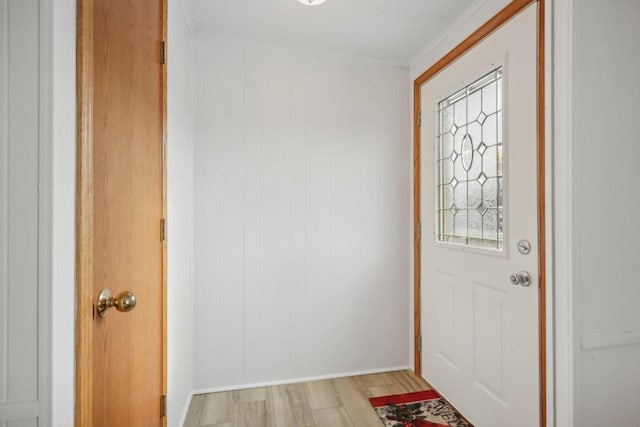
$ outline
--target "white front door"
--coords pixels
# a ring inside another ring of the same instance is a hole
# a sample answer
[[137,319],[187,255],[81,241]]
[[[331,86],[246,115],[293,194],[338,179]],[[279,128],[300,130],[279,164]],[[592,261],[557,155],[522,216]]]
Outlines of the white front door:
[[[534,3],[425,84],[421,89],[422,239],[422,286],[423,373],[426,379],[477,427],[530,427],[539,425],[538,237],[537,208],[537,9]],[[528,271],[532,283],[511,283],[525,277],[511,274]],[[520,253],[520,240],[530,243],[529,253]]]

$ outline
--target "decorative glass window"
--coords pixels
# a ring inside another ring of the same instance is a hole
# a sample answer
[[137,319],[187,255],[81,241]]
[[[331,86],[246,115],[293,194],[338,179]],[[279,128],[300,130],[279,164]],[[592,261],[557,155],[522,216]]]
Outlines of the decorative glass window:
[[437,242],[452,243],[476,248],[502,250],[504,237],[503,173],[502,102],[502,66],[440,102],[437,110],[438,120],[437,145]]

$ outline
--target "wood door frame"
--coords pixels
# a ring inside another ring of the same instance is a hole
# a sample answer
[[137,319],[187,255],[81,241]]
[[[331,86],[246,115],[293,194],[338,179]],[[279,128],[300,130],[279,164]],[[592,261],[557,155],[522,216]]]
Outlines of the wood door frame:
[[[76,307],[75,330],[75,427],[87,427],[93,425],[93,310],[94,303],[93,276],[93,159],[92,117],[93,93],[93,66],[94,0],[77,0],[76,65],[77,131],[76,211]],[[162,393],[166,395],[167,389],[167,243],[164,239],[162,247],[163,266],[162,271],[163,302],[162,315]],[[167,209],[166,185],[167,179],[166,160],[167,118],[167,64],[162,67],[162,194],[162,211],[165,218]],[[168,11],[167,0],[161,0],[163,41],[167,42],[167,27]],[[166,426],[166,417],[162,417],[162,425]]]
[[532,4],[537,3],[538,7],[537,48],[537,85],[538,175],[537,181],[538,195],[538,210],[537,215],[538,225],[539,261],[539,319],[540,409],[540,427],[546,427],[547,422],[547,358],[546,339],[547,335],[546,276],[546,148],[545,132],[546,130],[545,113],[545,0],[514,0],[414,80],[414,119],[413,166],[414,202],[413,211],[414,219],[414,372],[418,375],[422,376],[421,339],[422,334],[421,313],[421,232],[420,228],[421,212],[421,129],[419,125],[421,106],[421,87],[452,63],[489,36],[516,15]]

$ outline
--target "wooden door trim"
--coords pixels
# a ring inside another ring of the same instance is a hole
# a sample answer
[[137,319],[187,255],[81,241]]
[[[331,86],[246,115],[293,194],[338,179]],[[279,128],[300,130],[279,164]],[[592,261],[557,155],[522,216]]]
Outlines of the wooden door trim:
[[545,30],[546,20],[546,0],[538,0],[538,46],[537,50],[538,62],[538,84],[537,88],[538,116],[537,124],[538,136],[538,236],[539,258],[539,348],[540,378],[540,427],[546,427],[547,421],[547,327],[546,250],[546,124],[546,88],[545,83],[546,63],[545,59],[546,51],[546,34]]
[[414,230],[414,372],[418,375],[422,375],[421,340],[422,333],[421,316],[421,233],[420,229],[421,207],[420,189],[421,184],[420,131],[421,87],[444,69],[486,38],[519,13],[534,3],[538,3],[537,53],[538,61],[537,104],[538,124],[538,151],[538,213],[539,273],[539,318],[540,408],[540,427],[546,427],[547,412],[546,341],[547,334],[546,279],[546,150],[545,133],[546,129],[545,110],[545,0],[514,0],[424,72],[415,80],[413,93],[414,105],[413,177],[414,191],[413,200]]
[[[93,112],[93,66],[94,0],[77,0],[76,72],[77,126],[76,217],[76,307],[75,330],[75,396],[74,425],[78,427],[93,426],[93,263],[93,141],[92,134]],[[167,387],[167,244],[165,239],[163,243],[162,291],[163,295],[162,356],[162,392],[166,395]],[[166,183],[167,179],[166,162],[167,110],[167,66],[162,67],[162,133],[163,137],[162,194],[162,209],[165,219],[167,210]],[[162,13],[163,39],[167,41],[167,0],[162,0]],[[162,417],[162,425],[166,427],[166,417]]]
[[[161,10],[162,18],[162,38],[164,42],[162,55],[163,59],[162,74],[162,144],[162,215],[165,221],[163,225],[166,228],[163,230],[162,251],[162,364],[162,394],[167,397],[168,371],[168,313],[167,309],[168,305],[168,265],[168,255],[166,231],[167,208],[167,155],[168,91],[168,61],[167,57],[168,47],[168,0],[162,0]],[[168,403],[165,397],[163,410],[165,416],[162,417],[161,426],[167,427],[167,419]]]
[[75,366],[75,426],[80,427],[93,425],[93,413],[92,409],[93,395],[93,267],[93,150],[92,135],[93,75],[93,0],[77,0],[76,88],[77,94],[77,152],[76,205],[76,309]]

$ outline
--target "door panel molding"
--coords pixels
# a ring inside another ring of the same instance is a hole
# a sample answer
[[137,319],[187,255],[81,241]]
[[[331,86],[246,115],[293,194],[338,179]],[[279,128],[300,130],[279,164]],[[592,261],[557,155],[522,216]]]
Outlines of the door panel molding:
[[414,106],[413,177],[414,195],[413,199],[414,231],[414,349],[414,372],[418,375],[422,375],[421,339],[422,335],[421,292],[421,148],[421,87],[427,82],[494,32],[512,18],[532,4],[537,3],[538,13],[537,55],[538,59],[538,86],[537,90],[538,102],[538,121],[537,125],[538,135],[538,175],[537,179],[538,195],[538,212],[539,282],[539,336],[540,347],[539,352],[540,374],[540,427],[547,427],[547,348],[547,343],[546,238],[546,163],[545,70],[545,0],[514,0],[414,80],[413,96]]
[[[93,426],[93,352],[94,340],[93,325],[93,296],[94,292],[93,273],[93,208],[94,204],[93,159],[93,136],[94,68],[93,64],[94,50],[94,0],[77,0],[76,63],[77,123],[76,220],[76,308],[75,331],[75,394],[74,425],[80,427]],[[167,388],[167,327],[166,240],[162,244],[162,295],[162,391],[166,396]],[[167,68],[165,63],[162,69],[162,212],[166,219],[166,135],[167,113]],[[163,39],[167,41],[167,0],[161,0],[162,26]],[[166,426],[166,417],[161,417],[162,426]]]

